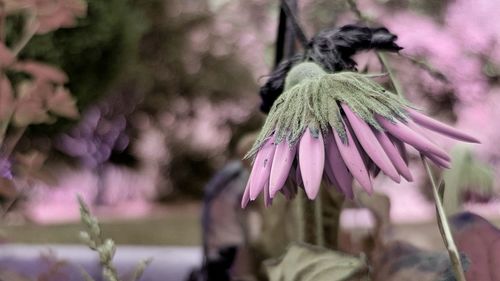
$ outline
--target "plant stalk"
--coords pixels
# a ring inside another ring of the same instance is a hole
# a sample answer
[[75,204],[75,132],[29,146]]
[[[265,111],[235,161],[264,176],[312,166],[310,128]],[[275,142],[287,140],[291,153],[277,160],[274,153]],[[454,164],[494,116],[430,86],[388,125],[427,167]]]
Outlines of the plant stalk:
[[429,165],[423,155],[421,155],[421,159],[425,167],[426,171],[431,183],[434,198],[436,206],[437,213],[436,215],[440,232],[444,243],[446,247],[452,264],[452,268],[457,281],[466,281],[463,266],[461,262],[460,255],[453,238],[448,222],[442,203],[442,200],[439,194],[440,193],[436,184]]

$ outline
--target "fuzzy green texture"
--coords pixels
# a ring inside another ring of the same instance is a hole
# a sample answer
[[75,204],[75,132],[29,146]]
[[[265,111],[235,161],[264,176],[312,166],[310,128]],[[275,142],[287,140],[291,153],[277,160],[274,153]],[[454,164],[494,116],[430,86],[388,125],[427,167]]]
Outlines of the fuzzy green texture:
[[392,121],[399,120],[406,120],[407,116],[405,108],[408,106],[404,100],[396,95],[391,93],[365,75],[355,72],[327,73],[314,63],[307,62],[299,64],[290,70],[286,80],[284,92],[275,102],[261,131],[259,136],[251,150],[247,153],[247,157],[253,156],[268,137],[274,134],[276,143],[286,140],[291,146],[296,143],[306,128],[310,129],[314,136],[319,134],[320,130],[325,134],[329,132],[331,128],[335,129],[343,141],[347,142],[345,129],[342,119],[342,113],[340,109],[340,103],[345,103],[362,119],[376,129],[382,130],[375,118],[376,113]]

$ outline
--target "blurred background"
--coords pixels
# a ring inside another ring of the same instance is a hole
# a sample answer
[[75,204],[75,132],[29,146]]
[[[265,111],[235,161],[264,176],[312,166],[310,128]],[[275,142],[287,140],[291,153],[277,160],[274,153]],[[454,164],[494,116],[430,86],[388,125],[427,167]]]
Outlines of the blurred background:
[[[19,61],[33,60],[55,67],[67,75],[64,85],[73,98],[78,114],[57,114],[59,118],[8,127],[5,140],[15,139],[12,156],[0,158],[0,170],[3,178],[16,183],[3,182],[0,192],[2,211],[0,244],[79,244],[78,232],[81,228],[76,194],[82,196],[102,223],[104,233],[118,244],[185,246],[200,246],[202,236],[200,220],[204,187],[214,174],[232,160],[241,159],[238,144],[243,136],[260,128],[265,117],[259,110],[258,90],[273,67],[279,1],[253,0],[87,0],[83,14],[73,13],[75,23],[37,31],[16,56]],[[447,183],[445,206],[450,215],[464,209],[471,210],[500,224],[500,203],[498,199],[500,168],[500,132],[498,128],[500,101],[500,23],[497,19],[500,3],[496,0],[430,0],[360,0],[356,3],[364,13],[399,36],[397,43],[405,49],[401,52],[411,58],[390,54],[389,59],[408,99],[432,116],[480,138],[482,145],[460,146],[443,138],[434,140],[452,152],[454,160],[452,170],[441,172]],[[410,166],[417,176],[415,182],[396,185],[381,177],[377,178],[375,190],[390,199],[390,219],[396,226],[396,234],[426,249],[442,248],[435,220],[431,190],[416,152]],[[344,0],[301,0],[299,4],[299,19],[310,37],[322,28],[356,22],[356,18]],[[2,38],[8,48],[20,40],[29,20],[21,8],[4,17]],[[375,220],[365,208],[349,208],[342,213],[341,222],[342,228],[363,231],[373,226]],[[357,59],[360,69],[376,72],[377,59],[373,54],[360,54]],[[68,5],[54,13],[65,13],[74,6]],[[9,74],[14,88],[20,78]]]

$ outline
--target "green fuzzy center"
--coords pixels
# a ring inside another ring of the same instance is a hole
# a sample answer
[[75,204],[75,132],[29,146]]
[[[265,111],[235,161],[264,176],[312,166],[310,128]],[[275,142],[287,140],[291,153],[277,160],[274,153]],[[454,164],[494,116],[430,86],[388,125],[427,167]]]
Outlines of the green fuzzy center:
[[382,130],[375,118],[376,113],[390,120],[406,120],[407,116],[405,109],[408,105],[403,99],[387,91],[381,86],[364,75],[356,72],[342,72],[331,74],[327,73],[314,63],[307,62],[298,65],[291,69],[287,77],[283,94],[276,100],[253,147],[248,153],[246,157],[252,157],[268,137],[274,134],[276,143],[286,140],[291,146],[296,143],[306,128],[310,129],[314,136],[321,130],[324,134],[334,128],[345,143],[347,141],[340,108],[340,103],[345,103],[362,119],[376,129]]

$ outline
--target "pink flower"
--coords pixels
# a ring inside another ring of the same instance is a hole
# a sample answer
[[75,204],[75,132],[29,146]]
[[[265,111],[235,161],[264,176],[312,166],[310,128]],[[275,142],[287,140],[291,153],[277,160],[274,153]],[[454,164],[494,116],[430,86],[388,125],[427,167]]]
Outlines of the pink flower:
[[[301,63],[289,72],[289,76],[299,74],[306,78],[294,85],[290,85],[275,103],[271,111],[261,134],[262,139],[257,141],[253,166],[242,200],[242,207],[246,206],[250,200],[255,200],[262,191],[268,206],[279,191],[290,199],[297,191],[294,186],[298,185],[303,187],[309,199],[316,199],[322,180],[334,186],[349,198],[353,199],[352,182],[354,178],[368,194],[373,192],[372,179],[380,171],[396,182],[400,182],[402,177],[409,181],[413,180],[407,161],[406,145],[410,145],[438,166],[445,168],[450,167],[450,158],[447,152],[435,144],[425,136],[429,130],[454,139],[469,142],[479,142],[478,140],[447,125],[433,119],[409,107],[394,95],[384,90],[381,86],[357,73],[340,73],[332,74],[322,73],[310,63]],[[297,127],[299,132],[296,140],[294,137]],[[296,77],[289,80],[298,81]]]

